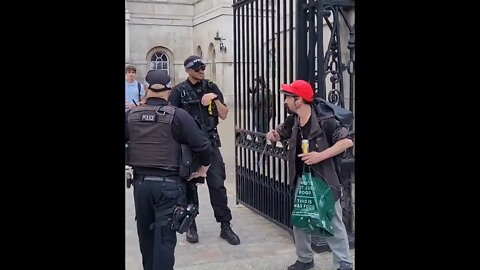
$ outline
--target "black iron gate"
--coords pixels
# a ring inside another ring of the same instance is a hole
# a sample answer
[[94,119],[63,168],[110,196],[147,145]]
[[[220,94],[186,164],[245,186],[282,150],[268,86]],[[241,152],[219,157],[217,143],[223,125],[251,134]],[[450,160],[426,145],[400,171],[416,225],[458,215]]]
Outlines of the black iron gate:
[[[286,114],[283,104],[283,97],[279,93],[280,85],[298,79],[308,80],[315,89],[317,95],[348,109],[354,111],[354,36],[353,19],[354,1],[350,0],[327,1],[295,0],[234,0],[234,102],[235,110],[234,121],[235,125],[236,189],[237,203],[241,203],[285,229],[291,230],[290,215],[293,206],[294,186],[290,183],[287,164],[288,140],[271,145],[265,138],[265,131],[274,128],[284,121]],[[343,174],[346,179],[342,201],[345,223],[350,236],[354,233],[353,216],[352,184],[354,180],[354,150],[344,154],[342,164]],[[314,239],[312,246],[318,251],[328,250],[322,239]]]

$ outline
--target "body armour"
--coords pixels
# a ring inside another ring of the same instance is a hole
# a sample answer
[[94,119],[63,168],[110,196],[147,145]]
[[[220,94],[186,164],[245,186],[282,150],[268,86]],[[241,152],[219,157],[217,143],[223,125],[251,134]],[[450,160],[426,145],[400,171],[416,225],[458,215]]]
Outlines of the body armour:
[[212,102],[212,107],[210,112],[209,107],[201,105],[201,100],[204,94],[212,92],[212,86],[206,80],[202,80],[200,88],[193,89],[190,84],[186,81],[180,83],[178,87],[178,91],[180,91],[181,101],[181,107],[188,112],[201,124],[203,129],[210,131],[214,129],[218,124],[218,115],[215,103]]
[[179,171],[180,144],[173,139],[171,128],[171,124],[175,111],[175,107],[167,105],[161,107],[142,105],[132,109],[128,117],[128,125],[130,140],[128,149],[129,153],[130,165],[142,167],[157,168],[172,171]]
[[204,94],[213,92],[213,84],[211,81],[203,80],[201,82],[201,87],[194,90],[190,84],[186,81],[179,84],[177,88],[180,93],[181,101],[181,108],[187,111],[194,119],[200,123],[202,131],[205,133],[213,145],[221,148],[221,142],[218,134],[217,127],[219,122],[216,105],[213,101],[210,106],[201,106],[201,100]]

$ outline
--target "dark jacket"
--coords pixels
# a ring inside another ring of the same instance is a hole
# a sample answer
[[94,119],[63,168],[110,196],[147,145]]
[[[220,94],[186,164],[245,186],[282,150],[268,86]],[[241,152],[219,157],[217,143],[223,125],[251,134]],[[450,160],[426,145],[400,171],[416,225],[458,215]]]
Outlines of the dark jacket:
[[[315,113],[315,111],[312,107],[311,124],[311,128],[308,136],[309,142],[309,151],[315,151],[320,152],[328,148],[339,140],[347,138],[351,139],[351,134],[345,127],[341,126],[339,122],[333,118],[329,118],[323,121],[320,121]],[[296,184],[297,181],[296,158],[299,153],[297,153],[297,138],[299,130],[298,116],[293,114],[288,116],[284,123],[277,127],[276,129],[282,140],[289,139],[289,143],[290,149],[288,159],[289,167],[290,183]],[[322,176],[332,189],[335,201],[341,197],[341,186],[336,172],[333,158],[330,158],[311,166],[314,176]],[[328,136],[323,127],[327,125],[325,121],[334,121],[335,127]]]
[[261,90],[257,87],[253,89],[253,90],[249,88],[249,91],[252,95],[252,106],[254,114],[264,115],[267,120],[271,119],[274,115],[273,104],[274,106],[274,99],[273,94],[270,90],[266,89],[265,88]]

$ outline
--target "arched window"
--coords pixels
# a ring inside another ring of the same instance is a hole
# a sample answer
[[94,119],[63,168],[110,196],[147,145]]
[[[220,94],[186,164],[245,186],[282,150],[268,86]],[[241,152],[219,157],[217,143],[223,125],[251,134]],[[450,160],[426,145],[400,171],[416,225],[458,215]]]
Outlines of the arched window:
[[200,57],[201,58],[203,58],[201,46],[199,45],[198,44],[197,49],[196,55]]
[[209,50],[209,57],[208,62],[210,62],[210,69],[209,78],[213,80],[214,82],[216,79],[216,57],[215,48],[212,42],[211,44],[210,42],[208,52]]
[[168,75],[169,73],[169,59],[166,53],[159,51],[158,51],[154,53],[151,58],[151,69],[152,69],[158,70],[156,69],[164,70]]

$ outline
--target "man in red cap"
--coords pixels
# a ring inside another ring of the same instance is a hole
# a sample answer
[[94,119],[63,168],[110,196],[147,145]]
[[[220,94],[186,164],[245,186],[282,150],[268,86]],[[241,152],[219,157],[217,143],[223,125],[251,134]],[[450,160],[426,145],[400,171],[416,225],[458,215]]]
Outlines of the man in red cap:
[[[326,118],[322,115],[317,115],[312,105],[314,94],[311,84],[303,80],[297,80],[289,84],[281,84],[281,92],[286,95],[284,103],[289,114],[284,123],[266,134],[266,138],[273,142],[290,139],[289,167],[290,183],[295,183],[297,192],[305,164],[312,167],[313,176],[324,178],[331,189],[335,200],[335,212],[332,221],[334,236],[325,238],[332,252],[334,265],[338,270],[353,270],[353,263],[350,255],[348,238],[345,226],[342,220],[342,208],[340,202],[342,188],[339,181],[339,177],[336,172],[333,158],[353,146],[350,132],[333,117]],[[289,266],[287,270],[303,270],[313,268],[314,264],[311,246],[311,235],[294,226],[293,228],[296,248],[298,258],[294,265]],[[300,144],[303,139],[309,139],[309,152],[303,155]]]

